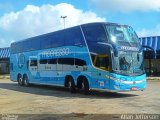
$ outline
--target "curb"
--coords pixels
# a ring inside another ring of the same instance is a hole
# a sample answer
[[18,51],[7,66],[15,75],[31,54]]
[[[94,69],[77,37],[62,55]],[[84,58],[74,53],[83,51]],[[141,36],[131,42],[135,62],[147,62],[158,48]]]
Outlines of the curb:
[[146,80],[151,82],[156,81],[154,82],[158,81],[157,82],[159,81],[160,83],[160,79],[148,79]]
[[147,80],[152,81],[160,81],[160,77],[147,77]]
[[10,76],[0,76],[0,79],[10,79]]

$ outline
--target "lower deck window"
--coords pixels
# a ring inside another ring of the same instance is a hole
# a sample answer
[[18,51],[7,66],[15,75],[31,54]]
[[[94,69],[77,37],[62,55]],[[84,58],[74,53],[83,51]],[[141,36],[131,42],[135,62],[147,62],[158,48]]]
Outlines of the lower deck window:
[[30,62],[30,66],[37,66],[37,60],[31,60]]

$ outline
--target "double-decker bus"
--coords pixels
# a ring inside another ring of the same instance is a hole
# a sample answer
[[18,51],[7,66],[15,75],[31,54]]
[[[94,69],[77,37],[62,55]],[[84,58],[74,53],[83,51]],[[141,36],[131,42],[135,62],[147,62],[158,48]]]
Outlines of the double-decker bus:
[[19,85],[26,86],[30,84],[37,84],[50,85],[63,86],[69,88],[70,92],[75,92],[75,90],[80,89],[86,94],[92,89],[111,91],[115,92],[126,91],[144,90],[146,87],[146,75],[144,69],[144,65],[143,50],[138,38],[134,30],[130,26],[117,24],[115,23],[98,22],[96,23],[90,23],[77,26],[46,34],[26,39],[21,41],[15,42],[11,44],[10,67],[10,77],[12,81],[18,82]]

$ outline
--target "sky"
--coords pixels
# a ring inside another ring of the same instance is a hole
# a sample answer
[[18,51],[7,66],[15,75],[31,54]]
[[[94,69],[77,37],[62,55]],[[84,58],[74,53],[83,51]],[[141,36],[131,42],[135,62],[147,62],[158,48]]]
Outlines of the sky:
[[160,0],[1,0],[0,3],[0,48],[9,47],[11,43],[20,40],[46,33],[55,31],[63,29],[63,20],[60,16],[68,16],[65,20],[65,24],[67,28],[77,25],[92,22],[112,22],[116,23],[129,25],[133,27],[137,33],[139,37],[156,36],[160,36]]

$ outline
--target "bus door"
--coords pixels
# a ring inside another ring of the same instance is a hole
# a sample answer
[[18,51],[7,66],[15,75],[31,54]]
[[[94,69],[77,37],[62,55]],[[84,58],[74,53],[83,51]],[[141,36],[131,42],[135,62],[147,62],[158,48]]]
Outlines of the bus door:
[[36,80],[38,76],[37,77],[38,66],[37,57],[36,56],[32,56],[30,57],[29,58],[29,64],[28,68],[31,74],[31,78],[34,80]]
[[96,55],[95,59],[94,60],[94,66],[95,66],[100,69],[102,69],[97,71],[98,79],[98,87],[101,88],[109,88],[109,79],[106,77],[107,73],[109,77],[110,72],[109,72],[111,68],[110,65],[109,60],[109,56],[107,55]]

